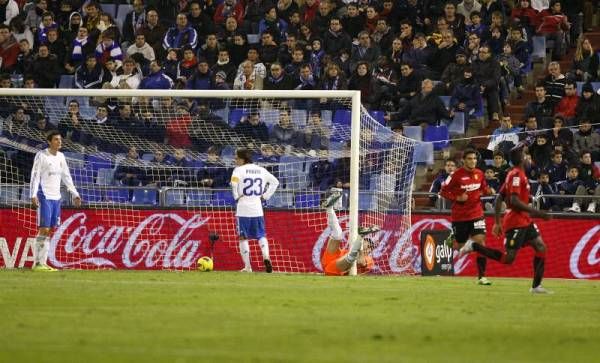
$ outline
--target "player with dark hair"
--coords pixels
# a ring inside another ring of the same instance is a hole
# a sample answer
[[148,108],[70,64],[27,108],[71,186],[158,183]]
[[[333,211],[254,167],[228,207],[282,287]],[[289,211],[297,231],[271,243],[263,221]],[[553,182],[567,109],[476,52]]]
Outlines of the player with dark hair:
[[366,273],[372,269],[374,265],[374,261],[370,254],[374,247],[372,241],[364,237],[369,234],[374,233],[380,230],[379,226],[360,227],[358,231],[358,238],[352,242],[349,249],[342,249],[340,246],[343,239],[343,233],[334,209],[335,204],[342,197],[342,189],[336,188],[331,188],[329,196],[320,205],[326,209],[328,226],[331,232],[326,248],[321,258],[321,262],[324,274],[331,276],[346,276],[356,261],[358,273]]
[[[452,202],[451,214],[452,222],[452,232],[459,247],[462,247],[465,243],[474,241],[481,245],[485,245],[486,226],[484,216],[484,211],[480,199],[483,194],[491,194],[486,182],[483,172],[476,167],[477,163],[477,152],[473,149],[466,149],[463,154],[463,166],[459,168],[447,178],[443,184],[439,194]],[[485,277],[486,263],[486,258],[481,255],[476,258],[478,270],[478,284],[483,285],[491,285],[491,282]]]
[[[543,241],[536,225],[532,222],[531,217],[539,217],[547,221],[552,217],[546,212],[528,206],[530,195],[530,186],[524,170],[526,166],[522,148],[516,148],[511,151],[510,157],[514,167],[508,174],[495,202],[495,222],[492,232],[495,236],[501,236],[503,231],[505,232],[504,252],[484,246],[475,241],[468,241],[459,252],[463,254],[474,250],[489,258],[505,264],[511,264],[514,260],[519,249],[526,245],[530,245],[535,251],[533,262],[534,277],[530,293],[544,294],[552,293],[541,286],[544,271],[546,252],[546,246]],[[502,202],[506,202],[508,209],[501,224]]]
[[34,262],[32,267],[33,271],[56,271],[55,269],[47,265],[48,252],[50,243],[50,236],[52,229],[60,224],[61,204],[61,197],[60,186],[62,181],[74,197],[74,203],[77,208],[81,205],[81,199],[72,180],[66,160],[63,153],[59,151],[62,145],[61,133],[57,130],[52,130],[47,133],[48,148],[40,151],[36,154],[32,168],[30,183],[30,195],[33,206],[37,209],[39,228],[34,247]]
[[262,253],[266,272],[272,273],[272,266],[269,254],[269,250],[268,241],[266,237],[264,217],[262,202],[268,200],[275,192],[279,184],[277,178],[264,168],[252,163],[252,154],[250,150],[246,149],[238,149],[236,152],[235,162],[237,166],[233,171],[231,179],[232,194],[237,204],[236,213],[240,248],[240,252],[244,265],[242,272],[252,272],[250,261],[250,256],[249,239],[257,239]]

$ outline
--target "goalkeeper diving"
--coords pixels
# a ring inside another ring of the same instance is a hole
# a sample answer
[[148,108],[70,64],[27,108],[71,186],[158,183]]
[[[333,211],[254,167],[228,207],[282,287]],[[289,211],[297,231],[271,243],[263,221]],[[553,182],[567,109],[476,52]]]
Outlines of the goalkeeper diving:
[[374,265],[373,258],[369,255],[373,248],[372,241],[364,236],[379,231],[379,226],[359,227],[358,236],[350,245],[349,250],[340,248],[343,237],[343,233],[337,216],[334,209],[335,204],[342,197],[342,189],[336,188],[331,188],[329,196],[320,205],[326,209],[327,218],[327,222],[331,232],[326,249],[321,258],[322,267],[325,275],[334,276],[346,276],[356,261],[358,273],[366,273],[372,269]]

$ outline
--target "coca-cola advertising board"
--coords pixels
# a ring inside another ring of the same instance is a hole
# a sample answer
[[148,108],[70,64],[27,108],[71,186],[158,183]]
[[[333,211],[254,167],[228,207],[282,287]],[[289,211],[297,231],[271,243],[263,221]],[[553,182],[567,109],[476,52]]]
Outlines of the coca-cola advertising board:
[[[126,210],[121,214],[99,210],[63,210],[61,224],[54,232],[49,253],[49,264],[59,268],[112,269],[194,269],[198,257],[213,254],[216,270],[238,270],[242,267],[235,230],[235,217],[231,211],[217,210],[190,211],[181,210]],[[555,219],[551,221],[535,221],[548,248],[545,277],[600,279],[600,224],[598,219]],[[324,213],[316,212],[309,216],[292,211],[279,210],[266,212],[266,222],[272,260],[276,271],[295,272],[321,272],[320,256],[329,236]],[[412,226],[402,233],[393,227],[400,225],[397,216],[389,216],[380,231],[371,238],[379,242],[373,253],[376,273],[420,274],[421,260],[419,248],[421,230],[450,228],[449,215],[412,215]],[[31,266],[35,231],[19,227],[17,212],[7,209],[0,209],[0,268],[17,268]],[[523,248],[514,263],[509,266],[490,261],[488,265],[488,276],[531,277],[533,252],[531,248]],[[476,269],[473,256],[466,256],[454,262],[454,274],[459,275],[475,275]],[[253,265],[260,269],[260,251],[256,243],[252,243]],[[487,245],[496,248],[502,248],[502,241],[488,234]],[[212,231],[221,237],[212,249],[208,237]],[[487,228],[491,232],[492,218],[486,218]],[[341,216],[342,225],[346,228],[347,216]]]

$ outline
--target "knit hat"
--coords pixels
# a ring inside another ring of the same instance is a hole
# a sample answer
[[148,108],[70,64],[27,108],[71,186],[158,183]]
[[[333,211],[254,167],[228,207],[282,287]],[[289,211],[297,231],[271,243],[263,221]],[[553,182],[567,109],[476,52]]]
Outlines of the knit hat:
[[594,92],[592,84],[590,82],[586,82],[582,87],[582,93],[584,92],[588,92],[592,93]]
[[226,73],[224,71],[220,71],[216,73],[215,77],[220,77],[225,80],[227,77]]

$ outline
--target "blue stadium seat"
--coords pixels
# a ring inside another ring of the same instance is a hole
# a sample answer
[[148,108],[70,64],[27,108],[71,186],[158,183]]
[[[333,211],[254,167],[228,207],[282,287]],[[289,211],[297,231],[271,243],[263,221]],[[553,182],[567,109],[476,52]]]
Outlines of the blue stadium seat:
[[153,160],[154,156],[153,153],[145,153],[143,154],[141,159],[145,161],[149,161]]
[[83,118],[89,119],[93,119],[95,116],[97,111],[96,107],[91,106],[87,105],[83,105],[81,106],[80,107],[80,113]]
[[231,127],[235,127],[240,121],[242,117],[250,115],[248,110],[240,109],[232,109],[229,114],[229,117],[228,122]]
[[65,89],[69,89],[74,88],[74,76],[72,75],[62,75],[59,82],[59,88]]
[[74,183],[77,187],[81,187],[83,185],[92,184],[93,182],[93,177],[92,172],[86,169],[75,168],[71,168],[70,172]]
[[111,160],[109,160],[103,157],[96,155],[86,155],[85,158],[86,164],[86,168],[87,168],[95,172],[100,169],[109,169],[113,168],[113,166]]
[[15,186],[3,186],[0,190],[0,204],[10,204],[11,202],[18,201],[20,197],[19,192],[19,187]]
[[344,125],[349,126],[351,125],[351,111],[349,110],[336,110],[334,114],[333,120],[332,120],[334,124]]
[[427,126],[424,134],[423,141],[430,142],[434,142],[434,150],[441,150],[448,147],[450,142],[449,139],[450,138],[449,134],[448,127],[444,125],[440,126]]
[[283,155],[280,159],[280,171],[283,170],[296,170],[300,171],[304,169],[304,166],[305,158],[301,156]]
[[448,127],[448,130],[451,135],[463,135],[465,132],[465,114],[462,112],[455,112],[454,118]]
[[306,110],[298,109],[292,109],[291,112],[291,119],[293,124],[298,127],[302,127],[306,125],[307,123],[307,112]]
[[113,19],[116,17],[117,13],[117,6],[118,5],[114,4],[101,3],[100,5],[103,12],[109,14]]
[[363,192],[362,191],[359,195],[359,209],[362,210],[373,210],[375,199],[373,193]]
[[320,203],[320,195],[317,193],[312,193],[310,194],[299,194],[295,196],[295,207],[298,208],[318,208]]
[[189,206],[208,206],[212,205],[212,191],[208,190],[200,190],[196,191],[192,191],[188,192],[186,200],[186,204]]
[[259,113],[260,115],[260,120],[263,122],[270,128],[279,122],[279,111],[275,109],[261,109]]
[[384,111],[376,110],[371,110],[373,111],[369,111],[369,113],[376,121],[382,125],[386,126],[386,122],[384,116],[385,116],[385,112]]
[[[582,94],[582,88],[585,83],[586,82],[578,82],[576,83],[577,87],[577,94],[580,95]],[[595,92],[597,92],[600,88],[600,82],[591,82],[591,84]]]
[[218,117],[222,120],[226,122],[229,118],[229,109],[227,108],[222,108],[224,109],[220,109],[214,110],[212,112],[213,114]]
[[[87,189],[88,188],[84,188],[80,190],[79,191],[80,195],[84,202],[87,203],[95,203],[102,202],[103,198],[102,197],[102,191],[98,189],[93,188]],[[66,200],[70,201],[70,197],[68,194],[67,196],[63,196],[63,199]]]
[[123,31],[122,26],[128,13],[132,11],[133,10],[133,6],[128,4],[120,4],[116,12],[115,22],[117,25],[122,35]]
[[66,151],[63,153],[68,164],[70,168],[83,168],[84,166],[84,154],[75,152],[70,152]]
[[216,191],[213,195],[213,206],[222,207],[235,205],[235,201],[231,192],[232,191],[226,190],[228,191]]
[[413,156],[413,162],[421,164],[434,165],[434,150],[433,143],[429,142],[420,142],[415,145]]
[[183,190],[166,190],[165,195],[165,200],[166,206],[180,206],[185,204],[185,195]]
[[260,34],[247,34],[248,45],[249,44],[258,44],[260,41]]
[[129,201],[129,190],[120,188],[118,189],[107,189],[105,192],[105,197],[106,201],[110,202],[119,203],[128,203]]
[[418,141],[422,141],[423,137],[423,133],[422,128],[421,126],[404,126],[403,130],[404,136]]
[[267,202],[267,207],[286,208],[290,208],[294,206],[293,193],[291,192],[285,192],[277,191]]
[[322,110],[321,112],[321,116],[322,124],[325,125],[331,125],[333,122],[333,112],[330,110]]
[[110,168],[99,168],[101,169],[97,169],[96,180],[96,184],[101,185],[112,185],[113,183],[114,173],[114,169]]
[[157,191],[154,189],[135,189],[133,192],[132,203],[142,205],[157,205]]
[[545,59],[546,55],[546,38],[543,36],[533,36],[532,39],[533,49],[532,56],[532,60],[537,61]]

